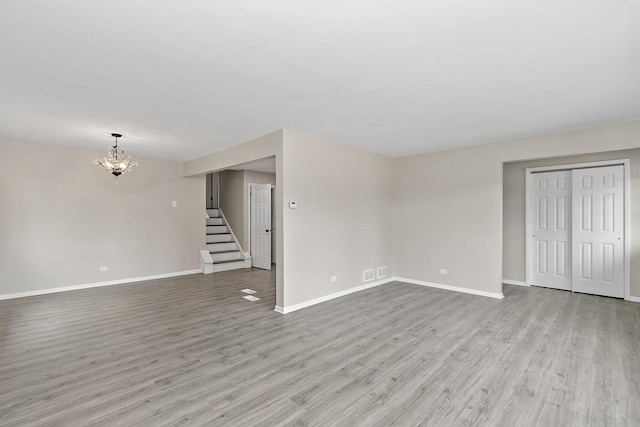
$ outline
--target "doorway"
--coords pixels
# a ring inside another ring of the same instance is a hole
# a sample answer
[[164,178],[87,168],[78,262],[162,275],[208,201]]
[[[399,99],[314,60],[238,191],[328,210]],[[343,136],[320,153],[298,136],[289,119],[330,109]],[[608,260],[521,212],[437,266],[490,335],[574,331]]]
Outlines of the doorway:
[[206,184],[206,209],[215,209],[219,207],[219,172],[207,173],[205,182]]
[[629,274],[628,216],[625,211],[628,204],[628,160],[590,163],[526,169],[526,223],[527,227],[526,250],[526,284],[620,298],[628,296]]

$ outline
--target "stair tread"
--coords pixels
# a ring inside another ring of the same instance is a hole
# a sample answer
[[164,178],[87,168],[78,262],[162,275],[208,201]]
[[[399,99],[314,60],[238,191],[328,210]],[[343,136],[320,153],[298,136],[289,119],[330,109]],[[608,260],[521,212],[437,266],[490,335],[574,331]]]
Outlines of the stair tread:
[[212,254],[230,253],[235,252],[241,252],[240,250],[234,249],[233,250],[229,250],[213,251],[208,251]]
[[213,263],[216,264],[224,263],[237,262],[243,262],[245,261],[243,257],[242,259],[220,260],[214,260]]
[[220,233],[207,233],[207,235],[230,235],[230,233],[222,232]]

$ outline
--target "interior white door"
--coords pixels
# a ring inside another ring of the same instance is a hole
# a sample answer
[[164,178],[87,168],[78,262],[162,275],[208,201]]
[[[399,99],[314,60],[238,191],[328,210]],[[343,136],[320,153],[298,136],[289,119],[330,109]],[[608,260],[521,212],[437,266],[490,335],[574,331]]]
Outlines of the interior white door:
[[572,246],[574,255],[573,270],[573,291],[622,298],[624,294],[624,179],[623,166],[609,166],[574,170],[572,181],[573,191]]
[[532,174],[530,182],[531,208],[531,219],[530,230],[532,235],[530,241],[531,265],[531,284],[558,289],[571,290],[571,246],[570,242],[571,176],[571,171],[555,171]]
[[271,267],[271,204],[271,184],[266,184],[262,185],[252,184],[250,190],[251,194],[250,198],[251,226],[251,248],[250,250],[253,267],[271,270]]

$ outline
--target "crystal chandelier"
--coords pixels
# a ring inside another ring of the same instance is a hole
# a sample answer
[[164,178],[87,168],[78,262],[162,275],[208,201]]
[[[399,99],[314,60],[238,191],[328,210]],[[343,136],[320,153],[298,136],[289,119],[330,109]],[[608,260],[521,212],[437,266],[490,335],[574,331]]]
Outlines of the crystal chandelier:
[[108,156],[102,159],[97,159],[93,162],[101,167],[106,171],[117,177],[120,175],[129,171],[138,165],[138,163],[131,160],[130,156],[125,155],[123,150],[118,151],[118,138],[122,137],[122,134],[113,133],[111,134],[116,140],[115,144],[108,153]]

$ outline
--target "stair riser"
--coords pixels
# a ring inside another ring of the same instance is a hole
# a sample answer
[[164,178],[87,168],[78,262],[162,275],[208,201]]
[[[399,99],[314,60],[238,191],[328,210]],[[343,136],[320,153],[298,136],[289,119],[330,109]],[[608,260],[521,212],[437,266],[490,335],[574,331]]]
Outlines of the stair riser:
[[239,252],[234,252],[215,254],[216,253],[211,254],[212,258],[214,262],[218,261],[231,260],[233,259],[244,260],[244,256],[241,252],[237,251]]
[[206,229],[206,233],[227,233],[229,232],[227,226],[223,225],[216,225],[212,226],[207,226]]
[[217,209],[207,209],[207,213],[209,216],[210,217],[219,217],[219,210]]
[[249,267],[245,261],[237,261],[239,262],[234,262],[219,264],[213,264],[213,271],[215,272],[232,270],[244,268],[249,268]]
[[207,243],[226,242],[233,242],[233,241],[230,234],[224,234],[222,235],[207,235],[206,237],[206,241]]
[[207,226],[224,225],[223,220],[222,218],[207,218],[206,220],[206,224]]
[[207,250],[212,251],[233,250],[237,249],[236,244],[235,242],[223,242],[221,243],[211,243],[207,244]]

